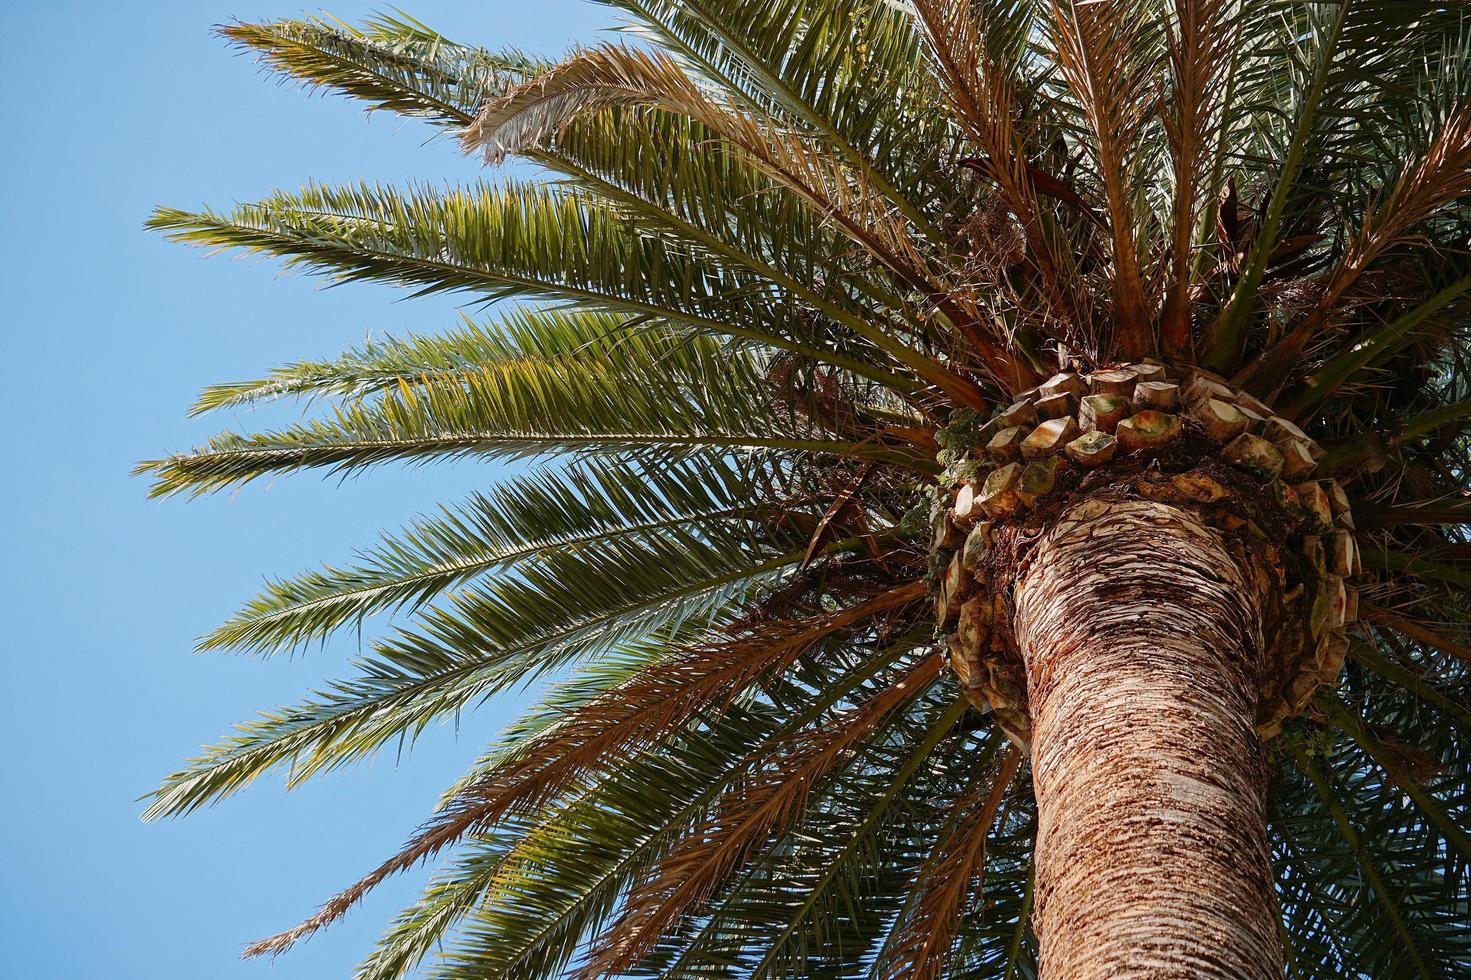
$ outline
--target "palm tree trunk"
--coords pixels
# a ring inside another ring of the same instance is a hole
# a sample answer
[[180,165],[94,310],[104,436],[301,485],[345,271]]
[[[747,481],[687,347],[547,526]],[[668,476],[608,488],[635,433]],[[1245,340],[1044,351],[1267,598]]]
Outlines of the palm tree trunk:
[[1190,511],[1148,501],[1091,501],[1070,508],[1038,543],[1016,581],[1014,626],[1027,671],[1032,729],[1032,771],[1039,812],[1034,919],[1045,980],[1134,977],[1281,978],[1282,964],[1265,813],[1267,771],[1262,742],[1254,728],[1263,645],[1256,595],[1219,535]]

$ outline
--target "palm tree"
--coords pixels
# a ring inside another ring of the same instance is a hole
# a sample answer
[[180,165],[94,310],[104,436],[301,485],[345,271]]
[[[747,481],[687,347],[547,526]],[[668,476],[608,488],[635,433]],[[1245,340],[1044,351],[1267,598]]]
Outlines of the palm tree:
[[519,156],[550,176],[452,187],[310,186],[224,211],[159,210],[149,224],[183,243],[268,254],[315,275],[466,295],[479,313],[437,335],[389,339],[203,392],[197,412],[299,397],[320,409],[306,421],[142,464],[156,495],[211,493],[278,473],[463,457],[522,462],[493,487],[413,523],[347,562],[270,584],[200,646],[265,654],[300,648],[386,612],[399,617],[345,681],[247,723],[164,781],[147,814],[182,815],[284,768],[293,784],[404,742],[492,696],[534,685],[540,699],[484,754],[403,847],[300,925],[249,950],[276,954],[334,920],[381,881],[433,857],[441,867],[361,966],[361,977],[576,976],[1429,977],[1471,972],[1469,666],[1471,378],[1471,45],[1461,3],[1159,0],[610,0],[638,27],[634,42],[580,48],[558,62],[456,44],[407,17],[235,24],[222,33],[288,77],[436,125],[493,164]]

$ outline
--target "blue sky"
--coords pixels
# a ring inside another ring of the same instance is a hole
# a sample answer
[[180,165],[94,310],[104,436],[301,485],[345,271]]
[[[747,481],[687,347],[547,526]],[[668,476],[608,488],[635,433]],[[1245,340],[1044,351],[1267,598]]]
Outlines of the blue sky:
[[[479,168],[421,126],[275,84],[209,34],[218,22],[299,15],[304,8],[265,0],[117,3],[0,0],[0,53],[12,94],[0,103],[0,196],[4,342],[12,395],[5,435],[13,465],[0,484],[5,516],[4,754],[0,756],[0,917],[7,940],[0,978],[322,978],[346,976],[390,915],[413,894],[416,878],[386,887],[346,922],[274,963],[237,960],[242,943],[291,924],[401,841],[514,705],[485,708],[459,731],[433,730],[406,761],[387,756],[287,794],[275,780],[184,821],[142,825],[136,800],[182,759],[260,709],[291,701],[338,672],[357,646],[350,640],[272,662],[190,653],[192,642],[255,591],[264,575],[290,574],[349,553],[443,499],[456,499],[491,476],[484,467],[375,471],[346,485],[306,475],[194,502],[146,500],[144,482],[127,476],[135,460],[195,444],[222,426],[269,424],[263,417],[186,419],[186,410],[199,386],[255,376],[281,361],[332,354],[372,333],[434,330],[454,317],[451,300],[399,302],[403,294],[370,285],[324,290],[316,280],[281,276],[270,262],[209,258],[141,231],[153,205],[225,205],[312,180],[470,180]],[[407,3],[406,10],[456,38],[552,53],[614,22],[608,9],[572,0],[458,2]],[[382,7],[340,2],[330,11],[351,21]]]

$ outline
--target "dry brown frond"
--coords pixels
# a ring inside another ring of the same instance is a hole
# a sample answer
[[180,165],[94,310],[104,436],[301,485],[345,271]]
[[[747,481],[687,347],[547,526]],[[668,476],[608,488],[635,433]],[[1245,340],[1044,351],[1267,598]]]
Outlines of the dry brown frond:
[[974,210],[958,231],[967,246],[965,271],[973,275],[979,274],[987,284],[1001,283],[1007,270],[1025,260],[1027,246],[1024,230],[1001,196],[993,194],[984,194],[978,199]]
[[385,863],[331,899],[317,913],[294,928],[250,945],[244,955],[277,954],[336,920],[382,881],[411,867],[471,833],[491,826],[508,814],[533,810],[553,799],[591,772],[609,772],[637,753],[672,736],[701,709],[721,709],[766,672],[781,670],[824,637],[922,599],[926,583],[913,581],[843,610],[798,620],[754,625],[752,634],[730,642],[692,649],[674,661],[654,665],[539,736],[521,754],[467,784],[435,819]]
[[957,119],[972,141],[988,155],[991,172],[1019,220],[1025,225],[1035,218],[1035,200],[1032,196],[1021,143],[1013,125],[1016,97],[1009,79],[984,50],[978,22],[965,0],[915,0],[914,6],[919,15],[942,89]]
[[728,876],[770,835],[787,827],[801,815],[812,788],[858,747],[892,712],[939,678],[942,659],[933,654],[906,673],[899,681],[827,726],[806,732],[773,751],[769,763],[725,796],[715,817],[686,838],[630,894],[621,915],[593,945],[598,952],[578,975],[582,978],[614,976],[629,970],[666,932],[699,908]]
[[1137,51],[1146,13],[1135,0],[1100,0],[1088,3],[1052,0],[1052,40],[1060,69],[1094,137],[1090,143],[1104,191],[1110,221],[1112,244],[1113,345],[1117,354],[1130,359],[1147,355],[1154,348],[1154,324],[1140,268],[1134,201],[1138,182],[1134,169],[1140,133],[1158,99],[1151,66]]
[[1023,757],[1015,746],[1006,745],[991,782],[979,782],[959,807],[967,816],[951,836],[941,843],[917,878],[914,889],[920,897],[912,914],[899,925],[887,958],[880,966],[880,975],[888,980],[936,980],[946,974],[954,939],[968,902],[980,900],[986,841],[1004,795]]
[[1082,327],[1077,285],[1063,275],[1064,265],[1045,235],[1037,202],[1035,180],[1024,151],[1023,140],[1014,123],[1017,99],[1014,86],[1004,70],[986,53],[980,25],[967,0],[914,0],[942,90],[956,118],[972,142],[985,154],[985,174],[994,181],[1025,234],[1029,253],[1047,287],[1045,295],[1055,317],[1074,330]]
[[856,496],[872,472],[873,466],[864,463],[836,496],[820,518],[798,569],[805,571],[823,547],[832,541],[845,519],[856,525],[854,529],[860,532],[868,543],[871,556],[877,551],[868,532],[862,509],[855,501]]
[[1408,164],[1386,197],[1376,206],[1345,257],[1324,301],[1329,304],[1342,295],[1369,263],[1391,245],[1400,240],[1415,226],[1442,208],[1471,192],[1471,101],[1457,109],[1438,134],[1426,153],[1419,161]]
[[1190,309],[1192,250],[1202,203],[1213,161],[1206,151],[1218,132],[1223,75],[1230,64],[1235,31],[1228,13],[1229,0],[1174,0],[1174,18],[1166,33],[1172,89],[1164,119],[1174,174],[1174,207],[1165,303],[1161,316],[1161,342],[1165,353],[1173,357],[1193,357]]
[[1379,725],[1371,726],[1366,725],[1360,734],[1367,742],[1372,755],[1394,782],[1402,788],[1417,788],[1431,778],[1441,775],[1447,770],[1444,763],[1433,755],[1403,738],[1392,727]]

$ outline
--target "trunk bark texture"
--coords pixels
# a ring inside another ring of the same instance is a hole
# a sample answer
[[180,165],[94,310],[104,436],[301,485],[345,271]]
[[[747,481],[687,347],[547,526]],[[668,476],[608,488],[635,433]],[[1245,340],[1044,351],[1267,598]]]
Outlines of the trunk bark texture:
[[1243,571],[1216,533],[1191,512],[1155,502],[1091,500],[1066,510],[1033,549],[1016,578],[1013,627],[1025,663],[1033,734],[1032,771],[1039,808],[1034,918],[1044,980],[1151,977],[1265,980],[1282,976],[1277,910],[1266,830],[1266,766],[1262,742],[1254,728],[1263,645],[1257,600]]

